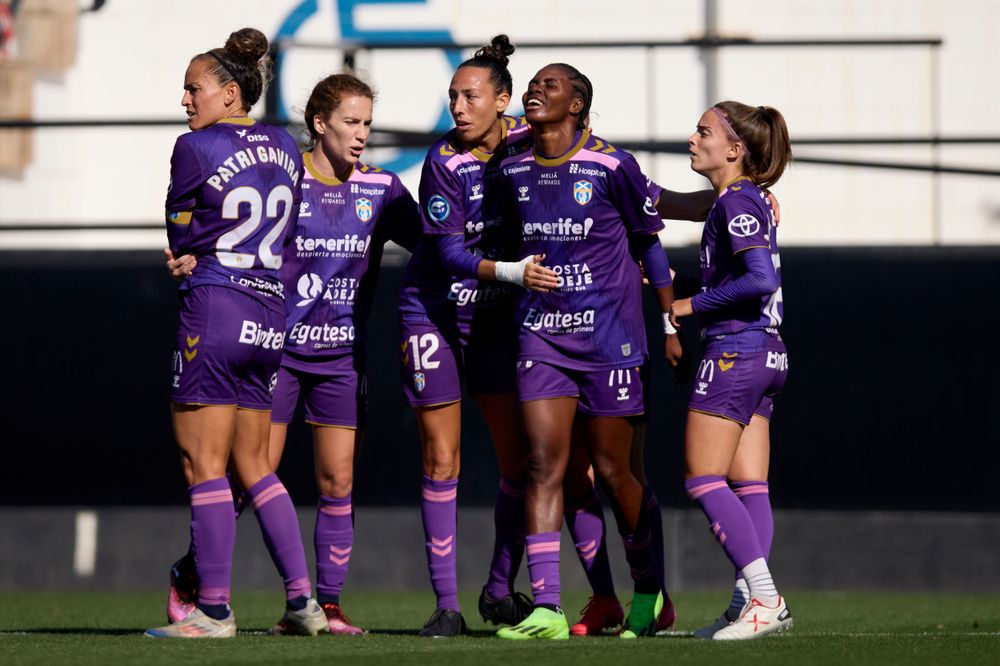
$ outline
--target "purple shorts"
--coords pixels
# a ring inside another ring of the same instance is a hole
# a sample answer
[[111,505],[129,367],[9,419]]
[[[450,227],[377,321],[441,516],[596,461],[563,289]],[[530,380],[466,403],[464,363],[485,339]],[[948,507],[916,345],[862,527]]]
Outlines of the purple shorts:
[[461,399],[463,375],[471,395],[514,393],[516,385],[516,336],[477,334],[467,343],[460,341],[457,336],[445,336],[432,322],[412,321],[400,321],[401,377],[404,401],[411,406],[429,406],[451,403]]
[[590,370],[575,370],[559,367],[545,362],[527,361],[518,361],[517,370],[518,398],[522,402],[560,397],[579,397],[578,412],[599,417],[640,416],[644,411],[642,368],[636,367]]
[[788,364],[785,346],[780,337],[759,331],[749,331],[709,341],[695,377],[689,405],[689,410],[723,417],[747,426],[754,414],[770,419],[773,409],[773,399],[782,389],[786,380]]
[[306,422],[314,425],[337,426],[351,428],[364,427],[367,408],[367,383],[362,360],[360,365],[354,354],[347,354],[335,363],[325,363],[322,371],[311,372],[301,369],[301,365],[290,367],[286,362],[280,367],[273,397],[272,422],[286,424],[292,422],[300,397],[304,403]]
[[235,405],[242,408],[261,410],[271,410],[272,392],[283,349],[285,316],[284,311],[237,290],[225,287],[202,285],[180,293],[180,314],[176,340],[177,347],[173,354],[171,400],[176,403],[203,405]]

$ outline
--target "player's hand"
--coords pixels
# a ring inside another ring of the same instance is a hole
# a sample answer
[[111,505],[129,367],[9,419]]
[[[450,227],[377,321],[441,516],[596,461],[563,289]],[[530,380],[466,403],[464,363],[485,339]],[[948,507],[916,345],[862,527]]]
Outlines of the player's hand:
[[559,287],[559,279],[557,274],[551,269],[540,264],[545,258],[544,254],[532,255],[534,256],[525,257],[524,261],[523,278],[523,286],[530,290],[538,292],[549,292]]
[[664,335],[665,343],[665,357],[674,372],[676,385],[681,385],[686,383],[688,379],[689,369],[689,358],[682,346],[679,334]]
[[681,317],[690,316],[693,312],[691,298],[684,298],[673,301],[670,308],[670,318],[672,325],[678,328],[681,326],[678,321]]
[[164,253],[166,257],[166,266],[169,274],[176,280],[180,281],[191,275],[197,264],[197,260],[194,254],[185,254],[175,259],[172,252],[169,248],[165,248]]
[[780,206],[778,201],[774,194],[768,190],[763,190],[766,194],[771,207],[774,214],[775,226],[780,225]]

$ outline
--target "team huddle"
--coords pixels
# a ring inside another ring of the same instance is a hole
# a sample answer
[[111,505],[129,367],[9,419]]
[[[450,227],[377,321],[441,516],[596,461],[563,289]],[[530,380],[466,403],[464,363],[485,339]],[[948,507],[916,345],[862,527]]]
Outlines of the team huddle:
[[[303,114],[311,146],[302,154],[290,134],[247,117],[265,84],[267,39],[249,27],[232,34],[225,46],[195,56],[186,70],[183,102],[191,131],[175,142],[167,199],[168,269],[179,282],[180,316],[172,368],[172,415],[191,500],[191,544],[171,570],[167,626],[146,631],[150,637],[234,637],[237,623],[229,602],[236,519],[251,504],[286,591],[286,610],[271,634],[364,634],[344,613],[341,598],[354,541],[353,472],[367,413],[366,330],[384,246],[390,239],[411,252],[399,298],[399,350],[403,399],[416,413],[423,452],[422,515],[429,575],[438,604],[418,635],[443,638],[467,632],[457,595],[457,507],[463,386],[486,418],[500,468],[493,553],[477,609],[504,640],[561,639],[612,631],[625,640],[670,630],[677,616],[664,577],[662,514],[642,465],[649,357],[641,289],[648,283],[662,313],[663,353],[680,380],[686,378],[687,356],[677,332],[681,319],[697,313],[705,352],[694,377],[685,437],[686,488],[736,569],[730,607],[695,636],[717,640],[750,639],[791,628],[792,617],[767,568],[773,525],[768,495],[769,417],[787,374],[776,222],[769,192],[792,157],[787,130],[778,110],[721,101],[703,114],[689,142],[692,169],[709,179],[712,190],[676,193],[648,180],[634,157],[591,132],[590,111],[594,90],[588,78],[570,64],[554,63],[539,69],[522,96],[524,117],[506,115],[514,89],[506,63],[514,48],[502,34],[457,68],[448,91],[454,127],[428,149],[416,201],[396,175],[360,161],[370,132],[375,91],[352,74],[332,74],[316,84]],[[289,425],[300,402],[314,435],[317,488],[315,597],[293,503],[277,475]],[[689,298],[674,298],[674,273],[657,237],[666,219],[703,220],[700,292]],[[566,524],[593,593],[579,620],[571,624],[561,609],[559,542]],[[627,616],[614,589],[599,487],[612,505],[634,586]],[[514,588],[525,559],[532,598]]]

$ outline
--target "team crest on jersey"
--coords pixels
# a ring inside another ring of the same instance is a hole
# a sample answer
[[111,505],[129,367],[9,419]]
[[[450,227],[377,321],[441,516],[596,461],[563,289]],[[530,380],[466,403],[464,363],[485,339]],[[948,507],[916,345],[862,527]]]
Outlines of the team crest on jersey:
[[621,344],[621,351],[623,355],[623,356],[627,356],[631,355],[631,343]]
[[433,220],[439,222],[444,221],[450,215],[450,206],[447,200],[442,195],[434,194],[429,200],[427,206],[427,212],[429,217]]
[[358,198],[356,200],[355,207],[357,216],[362,222],[366,222],[371,219],[373,212],[373,205],[371,200],[367,198]]
[[591,200],[593,192],[593,185],[590,181],[584,180],[574,182],[574,200],[581,205],[586,205]]
[[426,386],[426,379],[424,373],[420,372],[416,372],[413,374],[414,384],[415,388],[418,393],[423,391]]

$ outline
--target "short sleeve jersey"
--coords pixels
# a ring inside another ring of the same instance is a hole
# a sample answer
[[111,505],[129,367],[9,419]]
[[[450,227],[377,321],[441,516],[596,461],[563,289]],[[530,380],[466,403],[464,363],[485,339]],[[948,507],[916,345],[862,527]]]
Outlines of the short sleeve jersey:
[[297,145],[286,131],[244,118],[224,119],[205,129],[180,136],[175,144],[171,160],[171,179],[166,200],[166,215],[169,245],[175,256],[190,253],[198,258],[198,267],[181,285],[182,289],[208,284],[230,287],[282,304],[283,292],[279,276],[286,241],[295,225],[301,199],[302,161]]
[[431,147],[424,162],[419,191],[420,210],[425,238],[418,246],[407,268],[400,300],[401,313],[404,319],[414,320],[453,321],[462,335],[467,335],[474,315],[488,309],[503,312],[502,316],[510,318],[516,289],[512,285],[473,279],[458,279],[444,271],[432,237],[451,234],[463,234],[465,250],[492,261],[516,259],[517,236],[501,219],[502,204],[497,184],[501,159],[531,149],[530,129],[523,118],[503,117],[502,122],[502,140],[495,152],[490,154],[465,147],[453,129]]
[[517,314],[520,325],[520,359],[544,361],[583,370],[640,365],[647,352],[641,293],[642,279],[637,260],[629,251],[629,236],[654,234],[664,227],[649,195],[651,188],[633,156],[584,130],[566,155],[550,160],[531,152],[507,158],[502,163],[502,175],[511,217],[519,229],[521,244],[518,255],[546,254],[544,263],[559,275],[561,287],[549,293],[522,291]]
[[370,313],[384,244],[389,240],[410,244],[406,239],[419,235],[420,222],[415,201],[396,174],[358,162],[345,181],[320,175],[312,165],[310,153],[304,156],[305,174],[299,215],[281,273],[287,295],[287,331],[284,363],[305,370],[314,370],[323,362],[365,347],[367,319]]
[[699,313],[703,336],[727,335],[750,329],[777,330],[783,320],[780,262],[774,215],[765,193],[748,179],[742,178],[730,184],[714,204],[706,220],[700,247],[702,291],[707,291],[725,286],[740,277],[743,270],[737,254],[752,248],[768,248],[778,281],[778,289],[771,294],[751,301],[740,302],[722,310]]

